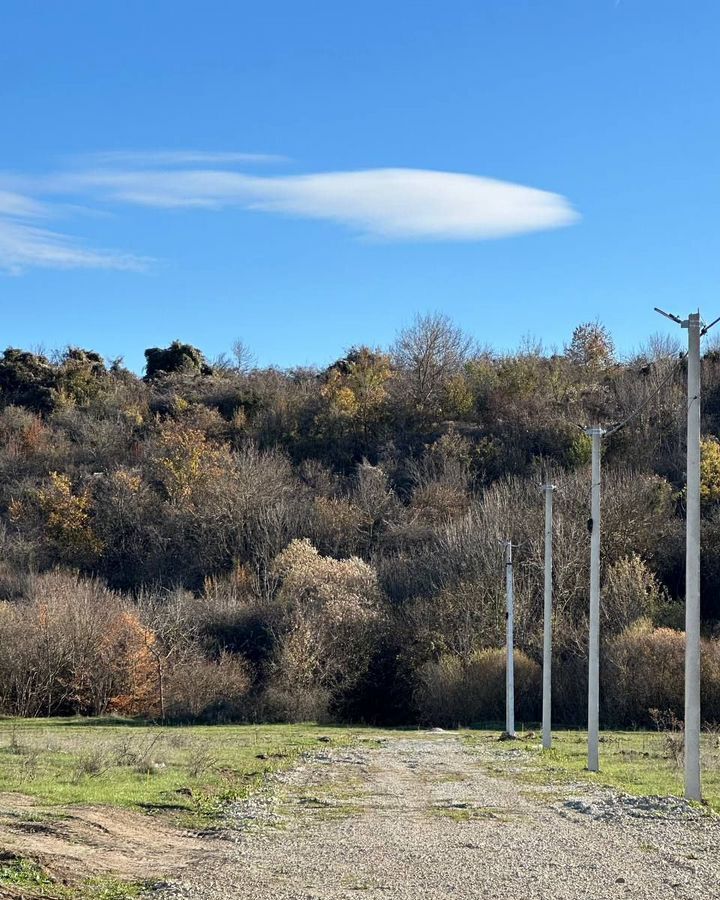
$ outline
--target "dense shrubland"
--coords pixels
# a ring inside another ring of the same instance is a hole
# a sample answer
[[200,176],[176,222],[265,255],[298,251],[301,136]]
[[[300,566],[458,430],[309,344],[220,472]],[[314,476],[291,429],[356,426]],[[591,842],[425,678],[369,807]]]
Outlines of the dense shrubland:
[[[0,711],[21,715],[122,713],[167,719],[349,719],[382,722],[467,723],[502,718],[504,591],[500,538],[515,541],[519,716],[538,718],[543,586],[543,506],[539,483],[549,477],[555,485],[555,715],[562,723],[581,723],[584,718],[589,550],[589,442],[578,424],[618,422],[642,405],[640,413],[606,442],[603,523],[603,665],[605,721],[614,724],[649,721],[650,709],[682,710],[684,539],[684,363],[677,347],[657,337],[624,361],[616,358],[611,338],[599,324],[579,325],[562,352],[549,352],[527,340],[515,353],[499,354],[477,345],[442,316],[418,318],[388,350],[358,346],[325,370],[259,369],[239,342],[234,355],[211,362],[187,343],[148,349],[144,378],[89,351],[72,347],[51,357],[9,348],[0,359]],[[720,594],[720,353],[710,348],[704,355],[703,538],[704,715],[720,721]]]

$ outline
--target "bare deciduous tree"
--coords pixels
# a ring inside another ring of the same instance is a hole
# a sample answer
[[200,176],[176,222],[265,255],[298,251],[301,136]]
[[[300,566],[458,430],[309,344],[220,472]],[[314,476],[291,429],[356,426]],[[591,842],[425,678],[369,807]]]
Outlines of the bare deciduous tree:
[[474,345],[473,339],[467,335],[444,314],[435,313],[416,317],[412,325],[401,332],[392,348],[392,353],[396,366],[404,374],[411,401],[417,413],[424,417],[433,418],[442,416],[449,381],[460,372],[469,358]]

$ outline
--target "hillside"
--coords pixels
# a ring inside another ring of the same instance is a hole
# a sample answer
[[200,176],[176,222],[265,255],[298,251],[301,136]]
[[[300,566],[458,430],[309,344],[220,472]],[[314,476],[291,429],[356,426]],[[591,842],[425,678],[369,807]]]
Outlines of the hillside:
[[[583,721],[589,539],[589,443],[581,425],[630,421],[604,445],[603,573],[604,717],[615,725],[648,721],[649,709],[682,711],[684,561],[683,485],[684,477],[685,364],[679,347],[654,337],[631,358],[617,359],[610,334],[597,322],[578,326],[564,350],[551,353],[527,340],[512,354],[481,347],[441,315],[419,317],[388,349],[354,347],[327,369],[285,370],[255,367],[241,343],[232,357],[209,361],[189,343],[146,350],[147,369],[141,377],[89,350],[70,348],[50,356],[7,348],[0,361],[0,710],[17,715],[118,712],[175,718],[353,719],[380,722],[429,721],[453,725],[502,716],[503,570],[498,540],[510,536],[517,545],[518,715],[537,720],[542,618],[542,498],[537,486],[546,478],[555,482],[556,717],[569,724]],[[720,352],[707,348],[703,361],[703,615],[706,634],[705,717],[720,720],[720,653],[714,640],[720,609]]]

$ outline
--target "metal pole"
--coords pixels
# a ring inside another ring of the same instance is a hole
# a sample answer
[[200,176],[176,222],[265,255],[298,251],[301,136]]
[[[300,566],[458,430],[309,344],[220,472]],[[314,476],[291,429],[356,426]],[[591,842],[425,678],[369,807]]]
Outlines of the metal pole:
[[505,544],[506,580],[506,651],[507,655],[506,666],[506,734],[511,737],[515,737],[514,702],[514,608],[512,546],[512,542],[508,540]]
[[700,708],[700,448],[701,374],[700,349],[701,325],[699,312],[688,315],[688,320],[682,322],[682,327],[688,328],[688,386],[687,409],[687,503],[686,537],[686,629],[685,680],[685,798],[697,801],[701,800],[700,749],[701,713]]
[[544,599],[543,681],[542,720],[542,745],[544,749],[550,749],[552,744],[551,719],[552,648],[552,533],[553,521],[552,516],[554,484],[544,484],[543,489],[545,496]]
[[600,621],[600,556],[601,512],[600,506],[601,494],[601,439],[605,429],[598,426],[586,430],[592,439],[592,482],[590,527],[591,531],[590,603],[589,630],[588,699],[588,771],[599,772],[599,665],[600,643],[599,629]]

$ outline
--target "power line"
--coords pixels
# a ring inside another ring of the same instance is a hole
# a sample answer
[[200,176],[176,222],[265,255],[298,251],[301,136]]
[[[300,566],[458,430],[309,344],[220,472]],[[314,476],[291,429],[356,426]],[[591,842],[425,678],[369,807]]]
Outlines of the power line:
[[[639,414],[662,390],[675,376],[680,366],[688,357],[688,350],[679,355],[674,364],[667,374],[651,394],[644,399],[637,408],[622,421],[616,424],[606,432],[606,437],[610,436],[623,428]],[[712,322],[701,327],[700,336],[702,339],[720,320],[720,316]],[[659,308],[655,307],[656,311],[678,324],[682,324],[680,317],[667,313]]]
[[623,428],[637,416],[654,398],[658,396],[667,383],[674,378],[681,363],[689,356],[686,350],[678,358],[665,377],[651,394],[646,397],[635,410],[631,413],[623,420],[615,425],[606,432],[606,438],[615,433]]

